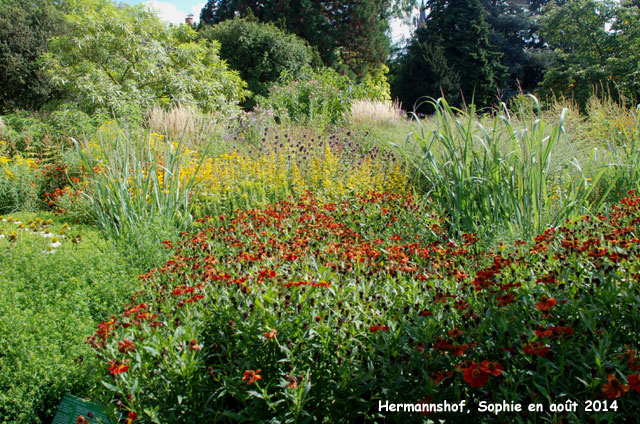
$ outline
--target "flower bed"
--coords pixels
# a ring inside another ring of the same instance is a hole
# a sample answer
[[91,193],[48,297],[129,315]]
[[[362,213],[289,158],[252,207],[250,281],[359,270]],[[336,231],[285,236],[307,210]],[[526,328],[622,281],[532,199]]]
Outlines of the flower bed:
[[[409,196],[372,194],[338,204],[320,204],[309,194],[293,201],[200,221],[201,231],[184,237],[171,260],[141,277],[145,285],[120,316],[102,323],[89,341],[105,364],[104,398],[124,421],[133,414],[142,422],[188,422],[234,420],[294,422],[323,417],[330,422],[423,419],[422,415],[381,411],[378,403],[434,403],[466,401],[474,411],[481,401],[518,403],[526,406],[511,417],[522,421],[547,420],[623,419],[631,417],[640,405],[638,378],[640,362],[637,358],[640,313],[638,309],[640,268],[637,226],[640,221],[640,197],[632,193],[606,216],[587,218],[545,231],[530,242],[521,241],[489,251],[478,249],[473,233],[453,242],[444,233],[441,221]],[[606,400],[608,411],[555,413],[548,406],[574,400],[583,406],[587,400]],[[544,404],[543,412],[527,412],[526,404]],[[435,413],[431,417],[458,420],[460,416]],[[501,420],[488,412],[482,421]]]

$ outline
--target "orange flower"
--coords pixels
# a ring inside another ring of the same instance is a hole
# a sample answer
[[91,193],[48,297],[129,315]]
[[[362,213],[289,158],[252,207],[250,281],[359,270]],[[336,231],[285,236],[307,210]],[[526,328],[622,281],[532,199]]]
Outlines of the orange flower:
[[452,338],[454,338],[458,336],[463,334],[463,332],[461,329],[455,328],[449,331],[448,330],[448,335]]
[[126,353],[135,352],[135,346],[132,340],[126,339],[125,338],[122,342],[118,342],[119,347],[119,351],[122,353]]
[[525,346],[524,349],[524,353],[526,354],[544,356],[551,349],[548,347],[543,343],[535,342],[531,342],[531,343]]
[[288,381],[287,386],[287,388],[293,389],[297,388],[298,384],[298,382],[297,378],[290,375],[288,375],[286,376]]
[[265,338],[270,339],[271,339],[277,336],[278,332],[277,333],[277,329],[272,329],[272,330],[266,333],[265,334]]
[[618,398],[622,396],[631,389],[629,385],[622,385],[620,381],[616,378],[614,374],[609,374],[607,377],[608,382],[602,387],[602,391],[609,399],[613,399]]
[[476,362],[472,362],[471,365],[463,370],[463,379],[472,387],[480,387],[487,383],[489,378],[489,374],[481,370]]
[[371,332],[383,331],[387,331],[389,330],[389,326],[383,325],[373,325],[369,327],[369,328]]
[[258,370],[246,370],[242,378],[243,381],[247,381],[247,384],[250,385],[262,379],[261,374],[260,376],[261,369],[256,369]]
[[546,311],[554,307],[557,303],[557,301],[553,298],[547,298],[549,297],[543,295],[540,299],[540,300],[541,301],[536,304],[536,309],[540,311]]
[[194,350],[199,351],[201,350],[201,346],[198,343],[196,339],[192,339],[190,342],[189,346],[190,350]]
[[109,370],[112,375],[121,374],[127,372],[130,367],[127,365],[123,363],[115,361],[110,367]]
[[630,387],[635,391],[640,393],[640,375],[636,374],[632,374],[627,377]]
[[76,420],[76,424],[89,424],[89,421],[83,416],[78,416]]
[[501,364],[497,362],[490,362],[486,360],[485,360],[478,366],[481,371],[494,376],[497,377],[501,375],[503,371],[503,368]]

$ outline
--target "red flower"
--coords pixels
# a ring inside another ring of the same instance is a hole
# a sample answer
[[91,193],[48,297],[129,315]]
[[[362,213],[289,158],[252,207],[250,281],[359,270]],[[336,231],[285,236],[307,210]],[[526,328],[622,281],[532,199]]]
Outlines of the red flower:
[[277,329],[272,329],[272,330],[266,333],[265,334],[265,338],[270,339],[271,339],[277,336],[278,332],[277,333]]
[[470,386],[475,388],[480,387],[487,383],[489,378],[489,374],[481,370],[476,362],[472,362],[470,366],[464,369],[463,370],[463,378]]
[[286,377],[288,381],[287,386],[287,388],[293,389],[297,388],[298,384],[298,380],[296,377],[289,375],[286,376]]
[[432,374],[431,377],[432,382],[433,381],[435,387],[437,385],[447,378],[451,377],[453,376],[453,372],[446,370],[440,370],[442,371],[437,371]]
[[110,367],[109,370],[111,374],[115,375],[124,373],[128,371],[130,367],[127,365],[123,363],[115,361]]
[[502,294],[497,297],[497,300],[498,306],[505,306],[511,303],[515,300],[515,296],[512,294]]
[[448,330],[448,335],[452,338],[454,338],[458,336],[463,334],[463,332],[461,329],[455,328],[449,331]]
[[127,353],[134,352],[136,351],[135,346],[132,340],[126,339],[125,338],[122,342],[118,342],[119,347],[119,351],[126,354]]
[[490,362],[486,360],[485,360],[479,365],[479,369],[483,372],[490,374],[496,377],[500,376],[503,372],[503,368],[501,364],[497,362]]
[[247,381],[247,384],[250,385],[262,379],[261,374],[260,376],[261,369],[256,369],[258,370],[246,370],[242,378],[243,381]]
[[553,298],[548,298],[547,296],[543,296],[539,299],[541,300],[536,305],[536,309],[540,311],[546,311],[554,307],[557,303],[557,301]]
[[126,424],[133,424],[138,418],[138,417],[137,413],[132,411],[133,412],[129,412]]
[[602,388],[602,392],[610,399],[615,399],[620,397],[630,390],[630,385],[622,385],[620,381],[616,378],[614,374],[609,374],[607,377],[608,382],[604,384]]
[[383,325],[373,325],[369,327],[369,328],[371,332],[383,331],[387,331],[389,330],[389,326]]
[[167,240],[160,242],[167,248],[172,248],[174,247],[172,242],[168,240]]
[[628,376],[628,382],[631,388],[635,391],[640,393],[640,375],[636,374],[632,374]]
[[452,355],[456,356],[460,356],[464,354],[465,350],[468,348],[467,344],[461,344],[463,345],[454,344],[456,345],[452,345],[449,351],[450,351]]
[[536,342],[532,342],[524,347],[524,353],[526,354],[544,356],[551,349],[548,347],[543,343]]

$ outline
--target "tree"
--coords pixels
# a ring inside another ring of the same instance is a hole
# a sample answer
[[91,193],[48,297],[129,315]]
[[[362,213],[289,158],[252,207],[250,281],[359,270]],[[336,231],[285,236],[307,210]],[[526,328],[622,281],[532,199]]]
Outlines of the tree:
[[520,90],[527,92],[533,91],[542,78],[545,63],[544,56],[547,50],[538,32],[537,21],[541,9],[546,1],[536,0],[482,0],[483,7],[487,12],[487,22],[490,28],[489,39],[492,45],[503,54],[501,64],[507,68],[507,78],[505,82],[503,96],[505,100],[516,94]]
[[392,2],[388,0],[352,1],[342,0],[269,0],[265,1],[249,0],[209,0],[201,11],[201,22],[208,24],[215,24],[231,18],[237,15],[246,16],[250,13],[262,22],[272,22],[308,41],[310,45],[316,48],[325,64],[354,74],[359,77],[363,77],[369,69],[378,67],[386,61],[389,48],[389,40],[386,34],[388,30],[388,19],[391,12]]
[[393,97],[401,101],[403,108],[421,113],[431,113],[432,109],[428,102],[428,98],[435,99],[444,96],[452,103],[456,103],[460,96],[459,74],[448,64],[444,51],[442,38],[436,33],[423,27],[418,29],[403,53],[394,64],[394,69],[390,83]]
[[47,39],[63,32],[63,14],[56,2],[52,0],[3,0],[0,4],[0,76],[0,114],[17,108],[30,109],[35,109],[58,95],[39,65],[38,60],[47,49]]
[[205,110],[217,110],[233,107],[245,96],[245,83],[218,57],[218,44],[204,40],[197,42],[197,34],[191,26],[185,25],[169,27],[153,14],[142,7],[118,6],[108,0],[94,0],[80,4],[67,18],[69,28],[66,34],[54,38],[50,43],[50,51],[45,57],[45,65],[55,84],[65,89],[73,99],[87,112],[102,110],[118,115],[141,111],[154,104],[184,103],[193,105]]
[[[213,26],[207,26],[200,31],[200,36],[208,40],[215,40],[220,43],[220,55],[222,59],[226,60],[230,67],[238,71],[240,75],[248,84],[248,88],[253,94],[266,97],[270,86],[285,72],[294,77],[304,68],[311,65],[317,55],[307,42],[296,36],[279,29],[271,23],[266,24],[239,18],[227,20]],[[245,107],[249,109],[255,105],[254,100],[250,99],[245,102]]]
[[637,60],[637,53],[640,48],[640,11],[635,7],[621,7],[617,2],[589,0],[568,0],[564,5],[552,5],[543,17],[542,34],[554,49],[555,57],[544,77],[541,91],[542,95],[563,94],[573,97],[583,109],[590,96],[597,91],[610,93],[615,97],[628,96],[636,100],[640,99],[640,67]]
[[[458,78],[457,85],[462,93],[457,102],[449,102],[459,105],[464,102],[474,101],[476,105],[483,106],[489,105],[498,93],[499,86],[502,82],[505,74],[505,68],[500,64],[501,54],[489,43],[489,28],[485,18],[485,12],[479,0],[430,0],[427,5],[429,12],[425,19],[424,27],[413,36],[418,38],[415,44],[423,47],[413,49],[414,54],[404,56],[401,60],[406,60],[415,64],[416,58],[434,62],[430,64],[423,64],[424,68],[436,71],[442,66],[443,58],[446,58],[446,66],[452,71],[451,77],[436,83],[448,91],[454,87],[456,74]],[[395,86],[422,86],[422,81],[429,81],[433,76],[412,72],[398,75],[413,78],[406,81],[395,80]],[[415,92],[416,97],[433,96],[433,90],[429,92]],[[432,86],[430,81],[426,86]],[[420,38],[428,41],[423,42]],[[399,68],[403,68],[402,63]]]

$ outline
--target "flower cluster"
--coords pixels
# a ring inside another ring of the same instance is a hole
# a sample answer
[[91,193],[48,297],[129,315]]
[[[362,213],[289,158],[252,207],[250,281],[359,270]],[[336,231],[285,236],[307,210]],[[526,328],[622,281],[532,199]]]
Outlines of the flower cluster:
[[[112,391],[105,399],[132,411],[155,411],[166,420],[180,422],[184,416],[209,420],[229,409],[257,421],[295,416],[296,410],[338,421],[372,418],[369,405],[379,399],[486,400],[488,395],[525,403],[567,392],[572,399],[634,397],[638,391],[637,326],[640,316],[635,304],[640,276],[640,241],[635,230],[640,221],[640,197],[632,193],[605,216],[585,218],[548,230],[532,239],[484,251],[472,233],[455,240],[447,236],[444,222],[408,195],[369,193],[350,201],[324,204],[308,193],[298,199],[198,220],[199,231],[185,235],[181,243],[165,243],[175,254],[169,261],[141,276],[144,286],[121,315],[103,323],[89,341],[103,361]],[[633,407],[621,404],[616,416],[631,416]],[[551,419],[549,413],[536,414],[539,419]],[[174,400],[179,394],[183,402],[176,406]],[[580,411],[574,418],[587,419]],[[571,377],[557,379],[558,372]]]

